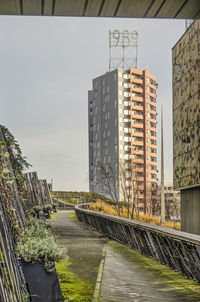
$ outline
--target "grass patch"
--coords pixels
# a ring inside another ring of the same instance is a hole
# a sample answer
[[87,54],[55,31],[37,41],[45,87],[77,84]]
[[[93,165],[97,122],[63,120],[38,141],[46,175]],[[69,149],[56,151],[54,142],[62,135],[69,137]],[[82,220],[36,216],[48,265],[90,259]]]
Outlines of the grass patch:
[[80,278],[73,272],[70,269],[70,263],[67,258],[55,264],[58,275],[59,280],[61,289],[64,299],[65,302],[91,302],[93,294],[93,287],[91,283]]
[[69,218],[75,221],[77,220],[76,214],[74,213],[70,215],[69,214]]
[[47,221],[51,221],[54,220],[58,213],[59,212],[56,212],[51,214],[51,218],[49,219],[47,219]]
[[136,264],[141,267],[141,271],[145,269],[146,273],[150,275],[152,280],[156,283],[161,284],[168,290],[172,292],[176,293],[184,297],[185,301],[200,301],[200,287],[198,283],[192,280],[190,280],[186,277],[181,275],[181,273],[177,272],[162,264],[152,259],[140,254],[139,252],[111,240],[109,243],[110,246],[121,255],[123,255],[125,259],[131,263]]

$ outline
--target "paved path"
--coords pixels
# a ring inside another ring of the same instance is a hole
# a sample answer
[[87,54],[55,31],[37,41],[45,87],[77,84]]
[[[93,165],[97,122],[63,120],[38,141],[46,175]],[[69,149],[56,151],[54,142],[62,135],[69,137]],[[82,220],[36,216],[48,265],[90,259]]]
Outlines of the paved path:
[[82,224],[71,217],[72,211],[60,212],[53,223],[53,229],[60,238],[61,243],[67,246],[72,270],[78,275],[92,282],[94,288],[100,262],[102,258],[102,250],[106,245],[106,256],[102,278],[99,302],[174,302],[189,302],[200,301],[200,287],[193,282],[188,280],[177,273],[167,268],[131,249],[114,241],[108,240],[99,233]]
[[96,282],[98,271],[102,256],[102,251],[105,244],[108,241],[106,237],[77,221],[74,215],[74,211],[62,211],[57,214],[56,218],[51,222],[52,226],[55,233],[58,237],[60,243],[66,247],[68,251],[67,254],[69,258],[69,269],[78,276],[81,280],[85,281],[90,284],[94,291]]
[[[102,302],[125,302],[129,301],[138,302],[173,302],[200,301],[200,287],[193,282],[189,281],[178,274],[148,258],[129,248],[116,242],[111,240],[107,245],[107,250],[99,301]],[[197,290],[190,290],[189,286],[194,283]]]

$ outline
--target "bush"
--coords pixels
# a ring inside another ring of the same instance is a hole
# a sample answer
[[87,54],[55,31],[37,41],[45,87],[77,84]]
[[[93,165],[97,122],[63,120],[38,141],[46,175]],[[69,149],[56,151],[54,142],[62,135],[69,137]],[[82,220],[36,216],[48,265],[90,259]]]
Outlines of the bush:
[[49,272],[53,271],[55,267],[53,263],[62,259],[66,250],[65,250],[57,244],[55,238],[52,233],[47,227],[47,226],[44,222],[36,220],[37,219],[32,219],[28,226],[26,230],[21,233],[17,243],[17,251],[19,255],[24,261],[33,263],[38,262],[44,262],[46,270]]
[[41,206],[35,206],[31,209],[37,214],[41,211],[43,210]]
[[52,205],[50,204],[46,205],[43,206],[43,211],[49,211],[47,210],[51,211],[52,209]]

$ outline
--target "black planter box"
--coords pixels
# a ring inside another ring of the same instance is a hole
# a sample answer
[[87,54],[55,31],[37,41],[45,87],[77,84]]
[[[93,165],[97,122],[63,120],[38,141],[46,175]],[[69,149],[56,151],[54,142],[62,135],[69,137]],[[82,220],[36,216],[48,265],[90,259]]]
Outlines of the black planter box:
[[30,295],[30,301],[35,302],[53,302],[64,301],[61,291],[56,270],[52,272],[49,273],[45,270],[44,263],[29,263],[22,261],[21,262],[22,268],[27,285]]

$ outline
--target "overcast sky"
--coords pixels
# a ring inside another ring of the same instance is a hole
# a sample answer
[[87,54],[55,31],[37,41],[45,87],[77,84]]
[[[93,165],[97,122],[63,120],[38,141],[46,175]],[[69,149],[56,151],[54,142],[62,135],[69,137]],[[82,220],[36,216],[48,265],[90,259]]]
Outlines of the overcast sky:
[[[108,32],[115,29],[132,31],[137,30],[139,34],[139,68],[143,69],[147,64],[150,72],[156,76],[158,84],[157,110],[160,115],[160,104],[164,105],[165,161],[165,183],[172,183],[172,128],[171,49],[176,42],[184,32],[185,28],[184,20],[175,21],[171,20],[114,19],[94,18],[76,18],[0,16],[0,113],[0,122],[9,128],[21,145],[24,155],[33,166],[32,170],[36,170],[40,178],[53,179],[54,190],[88,190],[88,160],[87,95],[88,91],[91,87],[92,79],[107,72],[109,59]],[[158,132],[160,132],[160,124],[158,123]]]

